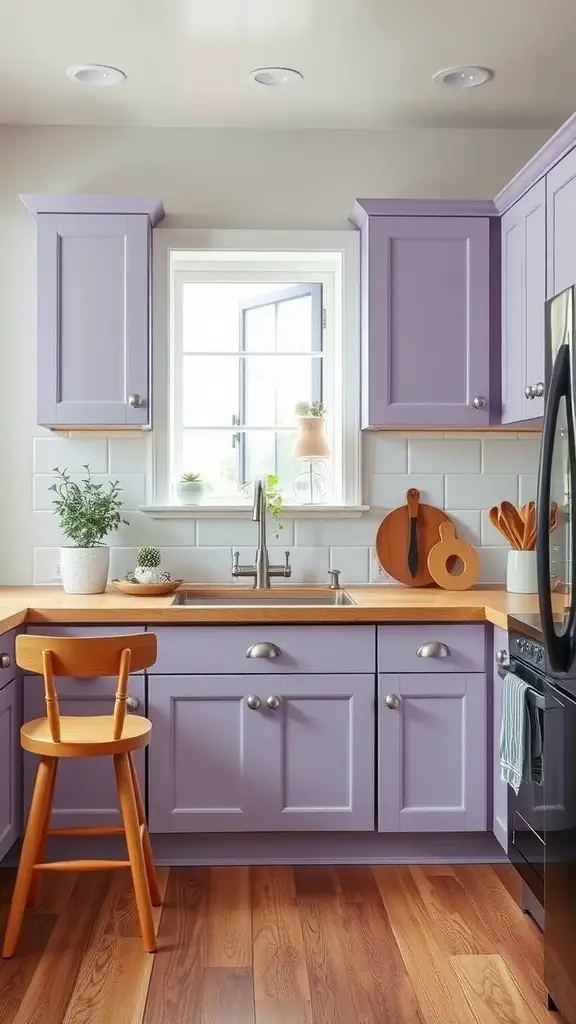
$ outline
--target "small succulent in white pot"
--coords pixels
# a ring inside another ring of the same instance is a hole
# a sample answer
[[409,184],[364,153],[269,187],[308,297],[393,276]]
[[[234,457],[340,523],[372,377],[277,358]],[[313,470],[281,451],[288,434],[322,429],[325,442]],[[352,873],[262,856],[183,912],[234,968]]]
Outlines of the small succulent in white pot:
[[160,569],[161,559],[161,551],[156,547],[150,546],[146,546],[139,549],[136,559],[136,566],[134,574],[137,581],[144,584],[157,584],[169,580],[169,572],[164,572]]
[[182,475],[176,487],[176,491],[179,501],[184,505],[196,505],[201,502],[204,492],[204,484],[200,474],[193,472],[185,472]]
[[120,498],[121,489],[117,481],[109,481],[107,490],[104,484],[93,482],[89,464],[85,464],[86,475],[79,483],[73,480],[66,470],[53,469],[58,479],[50,488],[56,495],[53,501],[55,514],[59,516],[62,533],[72,542],[72,546],[62,546],[60,556],[60,574],[64,590],[70,594],[102,593],[107,585],[109,566],[109,547],[101,543],[109,533],[118,530],[121,524],[129,525],[121,514],[122,502]]

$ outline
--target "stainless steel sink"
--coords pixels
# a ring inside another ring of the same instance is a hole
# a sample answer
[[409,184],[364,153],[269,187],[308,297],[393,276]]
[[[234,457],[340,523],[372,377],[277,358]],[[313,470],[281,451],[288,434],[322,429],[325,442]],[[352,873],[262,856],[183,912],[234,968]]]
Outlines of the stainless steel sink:
[[282,607],[305,606],[344,606],[356,604],[345,591],[330,591],[323,594],[316,594],[308,596],[286,594],[279,590],[263,592],[252,591],[247,594],[239,593],[230,593],[225,596],[202,595],[194,591],[179,591],[172,606],[267,606]]

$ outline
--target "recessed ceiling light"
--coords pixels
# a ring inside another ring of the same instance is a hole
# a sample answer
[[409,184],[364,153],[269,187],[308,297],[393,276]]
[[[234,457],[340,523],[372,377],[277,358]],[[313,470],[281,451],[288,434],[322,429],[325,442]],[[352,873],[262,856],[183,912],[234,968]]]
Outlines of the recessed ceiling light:
[[108,87],[117,85],[126,80],[127,76],[125,72],[118,68],[104,65],[94,64],[79,65],[71,66],[66,69],[66,74],[72,81],[96,87]]
[[251,78],[257,83],[264,86],[275,87],[285,86],[299,82],[303,80],[303,76],[301,72],[295,69],[284,67],[261,67],[250,72]]
[[432,81],[436,86],[447,88],[474,88],[483,85],[493,78],[494,72],[488,68],[477,66],[455,66],[438,71],[433,77]]

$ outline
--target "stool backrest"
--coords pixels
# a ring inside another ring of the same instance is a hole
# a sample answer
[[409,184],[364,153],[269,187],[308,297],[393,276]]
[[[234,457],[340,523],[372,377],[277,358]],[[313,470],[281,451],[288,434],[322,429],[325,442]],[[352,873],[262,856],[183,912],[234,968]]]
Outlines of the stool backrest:
[[61,737],[58,699],[54,676],[87,678],[110,675],[118,675],[114,712],[114,739],[121,739],[125,717],[129,674],[150,667],[157,659],[157,637],[152,633],[130,635],[78,638],[19,635],[16,639],[16,661],[19,667],[25,670],[43,675],[48,722],[53,742],[60,742]]

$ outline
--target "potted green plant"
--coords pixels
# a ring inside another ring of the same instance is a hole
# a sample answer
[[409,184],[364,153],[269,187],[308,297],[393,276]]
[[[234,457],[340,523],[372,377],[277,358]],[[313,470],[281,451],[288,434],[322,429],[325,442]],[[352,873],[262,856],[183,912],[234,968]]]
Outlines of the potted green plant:
[[190,472],[185,472],[182,475],[176,487],[176,491],[179,501],[184,505],[196,505],[201,502],[204,492],[204,485],[200,473]]
[[169,578],[169,573],[164,572],[159,568],[161,563],[161,553],[159,548],[151,546],[143,546],[137,553],[135,570],[134,575],[137,581],[144,584],[155,584],[163,582]]
[[64,590],[71,594],[101,593],[106,589],[109,567],[109,547],[101,543],[110,533],[116,531],[122,524],[129,525],[121,514],[122,502],[120,498],[121,489],[117,481],[110,481],[107,486],[93,481],[89,464],[84,465],[86,474],[79,484],[73,480],[66,470],[54,469],[57,480],[50,488],[56,495],[53,501],[55,514],[59,516],[62,534],[73,543],[61,548],[60,563],[60,573]]

